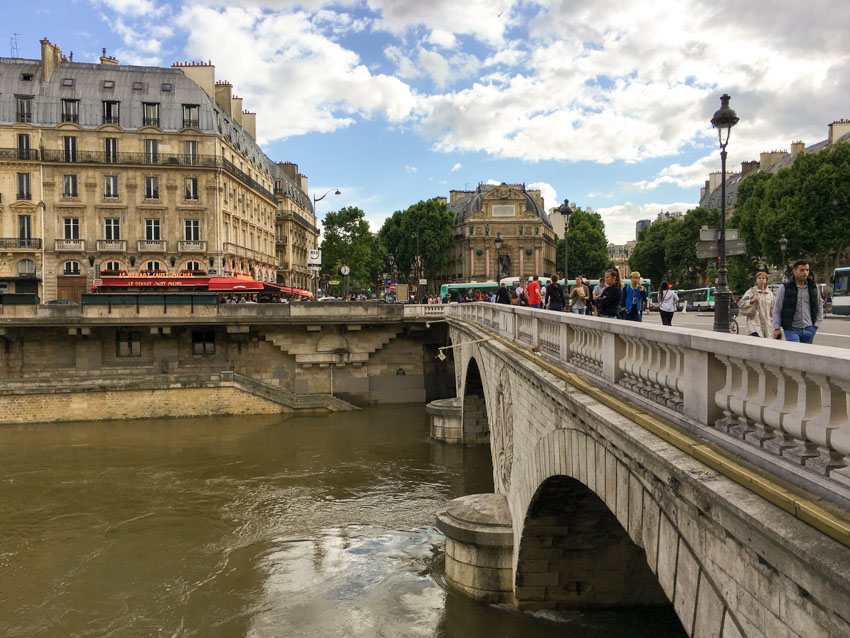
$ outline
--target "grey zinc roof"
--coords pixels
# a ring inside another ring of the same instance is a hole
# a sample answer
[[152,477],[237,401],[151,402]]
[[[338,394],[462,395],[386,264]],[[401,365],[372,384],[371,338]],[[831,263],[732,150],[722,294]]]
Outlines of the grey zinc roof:
[[[482,197],[487,194],[498,188],[498,185],[489,185],[480,185],[477,190],[459,199],[449,206],[449,210],[453,213],[455,218],[454,223],[457,225],[469,220],[471,216],[480,211],[482,206]],[[548,215],[537,203],[534,199],[524,188],[520,189],[513,187],[509,187],[515,191],[520,191],[524,195],[526,205],[525,210],[536,214],[546,226],[551,229],[552,225]]]
[[271,163],[271,171],[272,177],[276,182],[282,182],[282,190],[283,194],[289,197],[298,203],[303,208],[313,212],[313,205],[309,197],[285,172],[277,163]]
[[[61,99],[79,99],[79,125],[84,128],[95,128],[102,124],[102,101],[109,100],[120,101],[119,126],[131,130],[143,125],[143,102],[159,103],[160,128],[166,131],[175,131],[183,128],[183,104],[199,105],[199,129],[207,133],[223,135],[267,174],[272,174],[273,163],[243,128],[179,68],[168,68],[122,65],[109,65],[63,61],[46,84],[41,81],[41,61],[13,58],[0,58],[0,124],[10,124],[16,121],[16,96],[33,96],[33,125],[55,126],[61,123]],[[103,88],[106,80],[114,81],[114,89]],[[73,80],[73,87],[62,86],[65,79]],[[32,81],[23,81],[22,74],[32,74]],[[170,85],[170,90],[163,90],[163,85]],[[138,83],[142,88],[132,88]]]

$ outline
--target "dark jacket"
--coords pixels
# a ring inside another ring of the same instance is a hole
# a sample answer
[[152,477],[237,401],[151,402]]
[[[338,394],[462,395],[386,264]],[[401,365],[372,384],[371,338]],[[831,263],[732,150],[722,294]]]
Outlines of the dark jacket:
[[604,315],[617,316],[619,310],[620,304],[621,288],[615,285],[610,285],[603,290],[597,301],[597,308],[600,315]]
[[[789,281],[785,282],[783,303],[781,311],[781,327],[787,330],[791,329],[797,305],[798,288],[795,281],[792,279]],[[809,296],[811,319],[813,324],[817,322],[820,299],[819,290],[811,279],[808,279],[807,285]]]
[[565,304],[564,292],[560,285],[555,283],[546,286],[545,304],[551,304],[563,308]]
[[509,292],[506,287],[500,286],[496,292],[496,303],[507,304],[509,305],[511,302],[511,297]]
[[[629,314],[634,308],[638,317],[642,316],[646,298],[646,291],[641,285],[636,289],[632,288],[631,284],[628,284],[622,288],[621,295],[621,302],[620,306],[624,311],[625,314]],[[638,297],[635,304],[635,297]]]

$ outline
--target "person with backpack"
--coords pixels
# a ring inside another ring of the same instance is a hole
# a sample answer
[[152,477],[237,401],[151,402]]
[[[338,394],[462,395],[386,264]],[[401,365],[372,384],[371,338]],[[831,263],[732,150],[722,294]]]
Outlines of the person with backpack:
[[557,280],[557,279],[549,281],[545,288],[544,305],[550,310],[559,312],[564,310],[565,302],[564,292]]

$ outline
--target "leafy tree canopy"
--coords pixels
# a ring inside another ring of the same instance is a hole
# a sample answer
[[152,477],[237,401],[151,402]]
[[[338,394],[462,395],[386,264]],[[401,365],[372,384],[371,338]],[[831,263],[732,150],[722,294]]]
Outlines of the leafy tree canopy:
[[[569,217],[568,275],[572,278],[579,274],[585,275],[590,278],[600,277],[609,261],[604,221],[598,213],[577,209]],[[556,271],[564,273],[564,241],[559,239],[556,257]]]
[[453,244],[453,217],[445,203],[436,198],[425,201],[421,201],[402,211],[397,211],[386,220],[379,233],[379,238],[384,250],[385,270],[388,270],[387,258],[392,255],[398,268],[400,278],[406,281],[416,275],[416,255],[421,257],[421,274],[431,281],[444,267],[448,258],[448,252]]
[[372,282],[373,256],[375,241],[371,234],[363,211],[356,207],[346,207],[337,212],[329,212],[324,219],[324,232],[322,244],[322,273],[337,277],[339,265],[346,264],[351,268],[350,278],[366,288]]

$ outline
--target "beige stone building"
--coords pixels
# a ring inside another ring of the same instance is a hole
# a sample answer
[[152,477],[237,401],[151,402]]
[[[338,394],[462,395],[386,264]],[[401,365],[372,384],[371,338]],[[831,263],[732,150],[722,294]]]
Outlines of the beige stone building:
[[302,289],[312,290],[312,274],[307,267],[308,250],[318,248],[318,230],[312,202],[307,194],[307,177],[299,173],[297,165],[289,162],[275,164],[275,181],[274,192],[278,200],[278,206],[276,216],[276,227],[278,270],[277,281],[281,284]]
[[[496,281],[498,261],[498,276],[502,278],[519,276],[526,277],[536,274],[542,276],[554,273],[557,244],[551,221],[545,210],[540,190],[528,190],[523,184],[503,184],[497,185],[479,185],[475,191],[450,191],[449,210],[455,215],[454,226],[455,240],[443,278],[444,282]],[[501,247],[497,248],[496,238],[503,240]]]
[[624,244],[617,244],[609,243],[607,247],[608,256],[614,263],[614,265],[620,273],[621,279],[628,280],[631,270],[629,260],[632,252],[638,241],[629,241]]
[[205,63],[176,63],[170,68],[127,66],[104,54],[97,65],[66,60],[57,45],[42,39],[40,61],[0,57],[0,291],[37,293],[42,300],[79,298],[99,270],[248,274],[261,281],[277,282],[279,262],[276,234],[278,216],[296,211],[316,227],[308,196],[288,180],[256,143],[256,114],[243,110],[242,99],[234,95],[230,82],[215,81],[215,66]]

